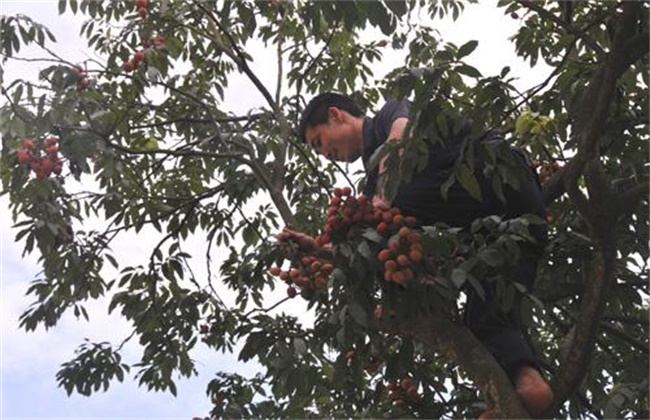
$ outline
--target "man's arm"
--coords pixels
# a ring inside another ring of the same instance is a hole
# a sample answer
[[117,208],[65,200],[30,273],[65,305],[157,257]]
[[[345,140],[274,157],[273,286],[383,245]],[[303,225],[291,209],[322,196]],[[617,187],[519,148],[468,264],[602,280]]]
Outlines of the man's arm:
[[[386,164],[387,156],[386,156],[380,160],[378,167],[378,183],[375,196],[373,197],[372,202],[373,206],[384,209],[390,208],[391,204],[386,198],[384,191]],[[393,122],[390,129],[387,141],[399,141],[403,138],[404,132],[409,122],[409,119],[404,117],[399,117]],[[402,153],[402,150],[400,150],[400,157]]]
[[292,241],[297,244],[302,252],[313,254],[322,259],[327,260],[332,260],[333,257],[331,245],[319,246],[313,238],[305,233],[288,228],[285,227],[276,237],[279,241],[284,242]]

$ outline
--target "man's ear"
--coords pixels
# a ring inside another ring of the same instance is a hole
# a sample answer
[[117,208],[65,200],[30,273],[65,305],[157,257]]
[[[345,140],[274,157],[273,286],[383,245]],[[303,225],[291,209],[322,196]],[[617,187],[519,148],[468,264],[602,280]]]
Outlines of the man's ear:
[[333,122],[339,123],[342,121],[343,117],[342,111],[338,107],[332,106],[331,105],[328,109],[328,121]]

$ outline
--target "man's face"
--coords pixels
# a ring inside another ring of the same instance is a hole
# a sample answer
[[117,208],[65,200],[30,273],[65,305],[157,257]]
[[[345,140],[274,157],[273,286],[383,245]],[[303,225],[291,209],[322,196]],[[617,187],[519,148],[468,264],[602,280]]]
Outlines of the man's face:
[[355,126],[349,118],[342,114],[342,111],[332,106],[328,111],[328,122],[311,127],[307,127],[305,131],[305,138],[308,144],[313,148],[315,152],[324,156],[331,160],[347,162],[354,162],[360,155]]

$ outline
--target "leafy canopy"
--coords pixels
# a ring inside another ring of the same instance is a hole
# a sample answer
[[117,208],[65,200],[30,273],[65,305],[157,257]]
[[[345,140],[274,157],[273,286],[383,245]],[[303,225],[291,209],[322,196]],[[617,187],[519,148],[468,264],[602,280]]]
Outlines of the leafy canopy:
[[[465,62],[480,40],[458,46],[447,42],[417,17],[458,17],[468,1],[222,2],[129,2],[60,0],[58,11],[86,16],[80,35],[99,58],[73,64],[47,47],[56,41],[46,27],[24,15],[0,17],[2,63],[22,64],[24,47],[35,43],[45,54],[38,80],[2,80],[2,192],[9,197],[16,235],[27,253],[36,253],[43,270],[27,289],[34,301],[19,320],[25,330],[54,326],[67,313],[88,319],[86,304],[101,297],[109,297],[108,311],[120,313],[133,328],[124,341],[137,340],[142,348],[140,360],[123,360],[121,343],[84,343],[56,377],[65,391],[89,395],[132,373],[146,389],[176,392],[174,378],[198,373],[192,355],[199,348],[238,353],[241,361],[256,360],[265,370],[249,379],[234,372],[219,372],[206,388],[218,417],[377,417],[410,415],[434,418],[475,416],[482,404],[474,384],[484,392],[501,370],[461,324],[463,289],[495,282],[502,305],[509,306],[520,286],[507,281],[507,269],[534,220],[486,218],[474,222],[471,239],[445,226],[428,227],[419,233],[433,265],[421,269],[436,278],[436,286],[414,283],[405,288],[382,281],[376,255],[384,244],[375,224],[361,225],[334,247],[335,267],[324,289],[304,295],[305,318],[287,315],[268,268],[296,256],[271,238],[286,224],[315,235],[322,231],[332,187],[342,175],[339,166],[319,160],[296,141],[294,127],[305,100],[317,92],[333,90],[349,93],[369,110],[380,106],[386,95],[413,99],[413,139],[382,149],[375,159],[388,155],[391,190],[423,166],[429,146],[454,129],[454,117],[471,116],[476,135],[487,128],[502,130],[510,142],[525,148],[540,167],[552,235],[534,294],[524,298],[525,322],[531,325],[530,340],[555,388],[555,415],[575,417],[648,416],[648,287],[647,278],[648,4],[639,2],[565,2],[499,1],[505,15],[522,23],[512,42],[515,52],[533,66],[543,62],[552,69],[544,83],[520,92],[508,65],[498,75],[487,75]],[[156,236],[157,244],[138,265],[126,265],[112,244],[123,235],[145,234]],[[245,76],[263,99],[243,113],[227,108],[225,99],[235,75]],[[484,150],[496,194],[518,185],[517,174],[502,153]],[[480,198],[471,150],[466,149],[444,188],[460,187]],[[521,414],[507,379],[485,398],[507,417]],[[406,56],[384,79],[377,80],[373,68],[396,50]],[[273,66],[278,75],[274,87],[264,83],[260,73]],[[275,63],[259,63],[259,46],[277,54]],[[375,27],[384,38],[369,40],[362,33]],[[399,395],[405,377],[416,394]],[[476,348],[480,357],[477,364],[468,354]],[[380,302],[389,315],[374,312]]]

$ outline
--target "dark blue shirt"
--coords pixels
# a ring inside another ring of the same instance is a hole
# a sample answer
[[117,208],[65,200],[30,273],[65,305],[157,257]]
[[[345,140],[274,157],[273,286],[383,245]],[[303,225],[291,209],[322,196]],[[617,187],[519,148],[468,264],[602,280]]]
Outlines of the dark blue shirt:
[[[456,136],[449,133],[443,136],[443,142],[430,147],[427,166],[420,172],[416,173],[410,182],[400,184],[392,204],[400,208],[404,214],[415,216],[422,224],[433,224],[440,221],[453,225],[464,225],[468,217],[468,213],[476,217],[482,206],[464,193],[462,199],[451,203],[441,197],[441,186],[451,175],[455,161],[459,154],[463,139],[469,134],[469,123],[463,123],[464,127]],[[390,99],[373,118],[365,118],[363,126],[364,148],[362,157],[366,173],[366,183],[363,194],[371,198],[376,193],[378,174],[378,168],[370,170],[368,166],[371,156],[388,138],[392,125],[397,118],[409,117],[410,105],[409,101]],[[455,189],[450,193],[455,194]],[[459,204],[458,208],[453,204]]]
[[376,115],[374,118],[366,117],[363,124],[363,130],[364,148],[362,156],[363,163],[367,174],[366,185],[364,189],[364,196],[371,197],[375,194],[378,169],[368,170],[369,161],[373,154],[388,138],[393,123],[399,118],[409,118],[410,104],[407,100],[390,99],[386,103]]

